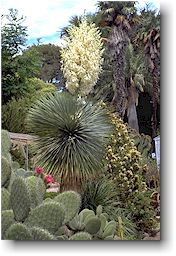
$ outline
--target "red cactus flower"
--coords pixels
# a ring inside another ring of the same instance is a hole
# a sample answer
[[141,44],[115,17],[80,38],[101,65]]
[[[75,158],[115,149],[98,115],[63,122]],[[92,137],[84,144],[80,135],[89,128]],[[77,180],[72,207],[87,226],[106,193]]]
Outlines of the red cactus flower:
[[44,169],[41,167],[36,167],[35,170],[36,175],[37,174],[41,174],[44,173]]
[[47,175],[46,177],[45,175],[45,181],[48,185],[48,183],[53,183],[54,181],[53,177],[51,175]]

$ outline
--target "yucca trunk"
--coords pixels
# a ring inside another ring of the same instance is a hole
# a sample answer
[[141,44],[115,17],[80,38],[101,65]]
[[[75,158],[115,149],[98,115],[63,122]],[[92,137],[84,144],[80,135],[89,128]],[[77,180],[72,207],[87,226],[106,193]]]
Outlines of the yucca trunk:
[[114,92],[114,96],[112,100],[112,106],[114,106],[119,117],[123,119],[125,114],[126,107],[127,101],[127,89],[125,83],[125,52],[128,41],[128,38],[126,34],[122,29],[121,27],[113,26],[111,36],[110,34],[109,43],[109,47],[111,54],[113,65],[113,73],[115,85]]

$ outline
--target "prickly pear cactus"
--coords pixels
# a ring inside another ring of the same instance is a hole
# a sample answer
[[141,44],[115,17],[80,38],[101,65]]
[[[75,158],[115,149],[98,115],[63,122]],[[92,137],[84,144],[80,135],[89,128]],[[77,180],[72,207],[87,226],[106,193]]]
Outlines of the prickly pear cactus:
[[2,130],[1,133],[1,155],[7,158],[9,162],[11,159],[11,157],[9,153],[11,147],[11,143],[10,139],[9,132],[5,130]]
[[35,227],[34,227],[30,229],[30,231],[32,235],[32,240],[36,240],[40,241],[44,240],[46,241],[53,240],[57,240],[55,237],[46,230],[41,228]]
[[5,188],[1,188],[1,210],[9,210],[10,208],[10,195],[9,191]]
[[81,198],[79,194],[73,191],[67,191],[65,192],[64,192],[55,197],[53,200],[63,205],[65,209],[65,218],[64,223],[68,223],[71,219],[73,219],[76,214],[79,210],[81,205]]
[[46,190],[45,184],[44,183],[42,179],[38,177],[34,176],[31,176],[27,178],[26,177],[25,181],[27,185],[29,191],[30,199],[30,207],[33,208],[34,208],[43,202],[44,197]]
[[1,215],[1,238],[4,239],[5,239],[5,234],[7,230],[11,225],[15,223],[14,214],[12,210],[2,210]]
[[24,223],[28,226],[31,227],[37,227],[48,230],[50,232],[53,234],[58,230],[58,228],[62,226],[65,216],[65,211],[63,208],[63,206],[56,202],[50,201],[52,202],[47,202],[36,207],[37,208],[32,209],[29,215],[25,221]]
[[92,240],[114,240],[117,227],[117,223],[114,221],[108,221],[107,216],[106,214],[102,213],[102,207],[98,206],[96,210],[96,216],[93,211],[88,209],[84,209],[78,214],[68,223],[68,227],[72,228],[70,229],[72,230],[80,232],[85,232],[90,234],[92,238]]
[[8,159],[3,156],[1,158],[1,186],[7,187],[10,179],[11,173],[11,164]]
[[86,223],[85,227],[85,231],[92,235],[97,233],[100,229],[101,225],[101,220],[97,217],[93,217]]
[[70,240],[92,240],[92,238],[90,234],[86,232],[79,232],[75,234],[68,239]]
[[14,224],[10,226],[6,232],[6,240],[33,240],[32,237],[32,235],[29,228],[23,224],[21,223],[14,223]]
[[14,214],[16,220],[20,222],[20,221],[24,221],[27,216],[28,216],[30,209],[30,197],[27,185],[25,179],[24,179],[21,177],[16,177],[12,185],[11,189],[10,200],[10,204],[13,210]]

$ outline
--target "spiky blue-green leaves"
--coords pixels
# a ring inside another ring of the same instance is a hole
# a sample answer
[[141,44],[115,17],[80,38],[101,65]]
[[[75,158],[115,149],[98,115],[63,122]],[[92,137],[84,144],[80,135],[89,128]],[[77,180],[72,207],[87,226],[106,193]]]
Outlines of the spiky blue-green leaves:
[[111,126],[105,109],[99,104],[94,104],[87,100],[78,99],[66,93],[51,93],[36,102],[34,106],[30,109],[28,117],[28,125],[33,132],[37,137],[35,142],[35,146],[37,154],[37,163],[44,167],[46,171],[57,179],[59,177],[63,180],[64,184],[79,184],[93,176],[99,171],[101,170],[103,162],[102,160],[105,152],[105,145],[111,132]]
[[15,218],[18,221],[24,221],[24,219],[28,216],[30,209],[30,197],[27,185],[25,179],[24,179],[21,177],[16,177],[13,182],[12,187],[11,185],[10,203],[11,206],[13,210]]
[[65,209],[65,216],[64,223],[68,223],[71,219],[73,219],[76,214],[79,210],[81,205],[81,198],[79,194],[73,191],[68,191],[64,192],[55,197],[54,200],[55,201],[63,205]]
[[65,212],[63,208],[59,203],[51,201],[52,202],[47,202],[36,207],[37,208],[32,209],[29,215],[25,221],[25,224],[30,227],[38,227],[44,229],[46,229],[53,234],[58,230],[58,228],[62,226],[65,216]]
[[14,223],[14,224],[10,226],[8,230],[6,232],[6,240],[32,240],[32,235],[28,227],[21,223]]

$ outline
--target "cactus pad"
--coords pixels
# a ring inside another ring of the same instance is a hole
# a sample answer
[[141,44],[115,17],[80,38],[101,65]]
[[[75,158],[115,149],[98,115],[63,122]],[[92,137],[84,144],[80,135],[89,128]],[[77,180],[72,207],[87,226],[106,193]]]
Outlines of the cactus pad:
[[47,202],[36,207],[37,208],[32,209],[28,217],[25,221],[25,224],[31,227],[35,227],[34,226],[44,229],[46,229],[53,234],[58,230],[58,228],[62,226],[64,218],[65,218],[65,212],[63,208],[59,203],[51,201],[52,202]]
[[14,214],[16,220],[20,222],[20,221],[24,221],[24,219],[28,216],[30,209],[30,198],[27,186],[25,181],[26,180],[21,177],[16,177],[12,185],[11,189],[10,200],[10,204],[13,210]]
[[23,224],[19,223],[14,223],[14,224],[10,226],[8,230],[6,232],[6,240],[32,240],[32,236],[29,229]]
[[65,192],[64,192],[55,197],[53,200],[63,205],[65,209],[65,218],[64,223],[68,223],[71,219],[73,219],[76,214],[79,210],[81,205],[81,198],[79,194],[73,191],[67,191]]

